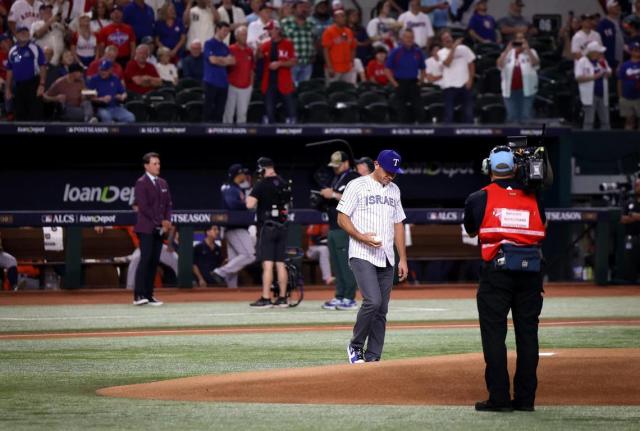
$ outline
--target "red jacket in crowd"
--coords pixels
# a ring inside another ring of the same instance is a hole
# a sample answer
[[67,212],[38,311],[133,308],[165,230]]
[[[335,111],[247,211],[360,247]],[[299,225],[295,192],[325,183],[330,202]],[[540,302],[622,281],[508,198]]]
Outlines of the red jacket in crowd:
[[[281,67],[277,69],[278,91],[282,94],[289,94],[293,92],[295,88],[292,77],[291,67]],[[262,93],[266,94],[269,84],[270,72],[269,65],[271,62],[271,53],[272,41],[268,40],[260,48],[263,55],[264,61],[263,75],[261,89]],[[289,39],[283,38],[278,43],[278,61],[288,61],[295,58],[294,44]]]

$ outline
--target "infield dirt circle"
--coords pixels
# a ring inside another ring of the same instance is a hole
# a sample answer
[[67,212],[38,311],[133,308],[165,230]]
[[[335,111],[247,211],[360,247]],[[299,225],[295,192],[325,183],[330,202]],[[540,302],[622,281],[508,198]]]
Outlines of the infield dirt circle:
[[[484,361],[479,353],[385,361],[356,365],[336,365],[307,368],[283,369],[191,377],[172,380],[100,389],[97,393],[104,396],[161,400],[262,403],[351,404],[420,405],[470,405],[487,397],[484,382]],[[539,385],[536,404],[541,405],[640,405],[640,349],[554,349],[541,351],[538,372]],[[510,355],[510,372],[513,377],[515,355]]]

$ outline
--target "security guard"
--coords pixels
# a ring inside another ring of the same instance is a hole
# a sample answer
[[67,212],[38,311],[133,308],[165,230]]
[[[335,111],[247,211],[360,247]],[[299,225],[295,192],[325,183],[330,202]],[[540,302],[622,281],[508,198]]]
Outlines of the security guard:
[[[493,148],[489,158],[491,182],[487,187],[470,195],[465,203],[464,226],[470,236],[479,235],[483,264],[477,298],[482,344],[486,366],[485,378],[489,396],[488,400],[476,403],[475,410],[508,412],[514,410],[533,411],[537,384],[536,372],[539,352],[538,333],[538,323],[543,301],[543,280],[540,244],[544,238],[546,220],[543,207],[535,193],[528,193],[520,183],[514,179],[516,170],[513,153],[507,146]],[[514,380],[514,396],[511,400],[505,340],[507,332],[507,316],[511,309],[517,345],[517,367]]]
[[[258,258],[262,263],[263,272],[262,277],[263,287],[262,296],[249,306],[262,308],[279,307],[288,307],[286,294],[288,275],[285,263],[289,205],[291,197],[291,191],[289,183],[276,173],[273,160],[262,156],[257,162],[258,168],[258,174],[261,179],[252,190],[246,201],[247,208],[256,210],[258,227],[260,234],[258,244]],[[279,287],[279,296],[273,304],[270,299],[271,286],[273,281],[273,274],[274,262],[276,268]]]
[[[226,264],[215,269],[211,274],[216,283],[221,284],[226,284],[230,288],[237,288],[238,273],[245,267],[249,265],[255,261],[255,246],[246,226],[240,225],[228,225],[224,230],[224,235],[227,241],[227,254],[228,260]],[[247,210],[245,193],[243,189],[248,187],[247,171],[241,164],[233,164],[228,171],[228,182],[222,185],[221,189],[223,209],[233,211]]]
[[330,186],[320,190],[322,197],[326,199],[328,203],[329,232],[328,237],[329,254],[336,277],[336,284],[335,297],[325,302],[321,307],[330,310],[357,310],[357,304],[355,297],[357,284],[349,265],[348,249],[349,245],[349,235],[338,225],[336,208],[348,183],[360,175],[351,168],[348,155],[342,151],[337,151],[332,154],[328,166],[333,168],[335,175]]

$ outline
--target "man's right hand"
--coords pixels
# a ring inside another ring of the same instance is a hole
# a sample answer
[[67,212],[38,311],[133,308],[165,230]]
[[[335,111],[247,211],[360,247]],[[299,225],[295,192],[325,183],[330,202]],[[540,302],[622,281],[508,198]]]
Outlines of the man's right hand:
[[367,233],[362,234],[359,239],[360,241],[366,245],[371,247],[378,248],[382,246],[382,242],[378,241],[375,240],[376,234],[371,232],[367,232]]
[[207,285],[206,281],[202,278],[200,278],[198,282],[199,287],[207,287]]

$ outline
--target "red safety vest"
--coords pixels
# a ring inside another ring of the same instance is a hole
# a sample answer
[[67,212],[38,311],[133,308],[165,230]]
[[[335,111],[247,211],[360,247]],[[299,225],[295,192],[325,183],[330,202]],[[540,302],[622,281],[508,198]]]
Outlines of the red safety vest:
[[481,253],[483,261],[491,261],[499,251],[501,244],[507,243],[522,246],[537,245],[545,238],[545,228],[541,218],[535,195],[528,195],[522,190],[501,188],[497,183],[492,183],[483,189],[487,194],[487,202],[483,219],[479,231],[479,238],[481,245]]

